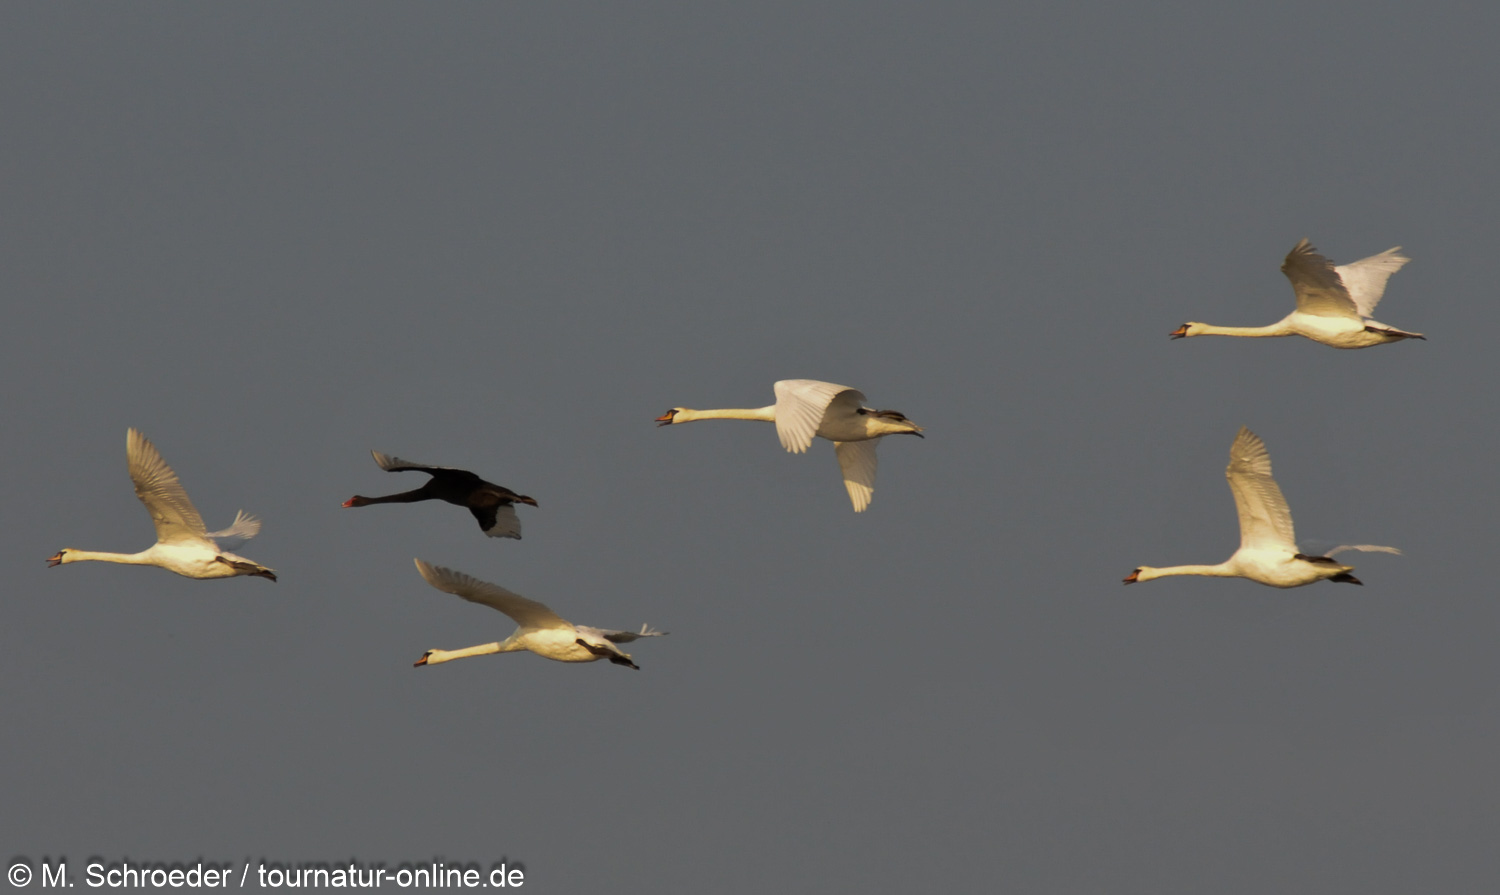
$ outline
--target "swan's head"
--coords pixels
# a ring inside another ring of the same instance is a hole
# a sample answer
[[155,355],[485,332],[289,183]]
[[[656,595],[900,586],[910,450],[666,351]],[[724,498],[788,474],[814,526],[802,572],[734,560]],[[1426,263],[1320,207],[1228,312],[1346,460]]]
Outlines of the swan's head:
[[1135,569],[1127,577],[1122,580],[1125,585],[1152,580],[1155,578],[1160,577],[1157,573],[1157,568],[1142,566]]
[[369,502],[369,499],[361,496],[355,495],[341,505],[345,508],[366,506]]
[[678,407],[674,407],[661,416],[656,418],[659,427],[672,424],[677,421],[676,417],[678,414],[688,410],[688,408]]
[[429,649],[415,662],[413,667],[421,667],[430,664],[436,664],[445,660],[441,658],[434,658],[443,651],[436,649]]
[[49,567],[54,567],[71,561],[68,556],[71,548],[65,548],[54,555],[47,560]]
[[873,410],[865,408],[858,411],[880,422],[880,435],[891,434],[911,434],[921,438],[926,438],[921,434],[923,429],[907,418],[901,412],[890,410]]
[[1196,322],[1186,322],[1169,334],[1170,339],[1178,339],[1203,334],[1203,329],[1207,324]]

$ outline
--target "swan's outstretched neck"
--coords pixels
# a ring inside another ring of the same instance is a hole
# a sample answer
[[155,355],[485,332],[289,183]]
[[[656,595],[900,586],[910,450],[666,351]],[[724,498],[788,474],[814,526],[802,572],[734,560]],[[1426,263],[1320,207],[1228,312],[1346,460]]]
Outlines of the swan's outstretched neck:
[[775,422],[775,404],[755,409],[721,409],[697,410],[686,408],[674,408],[668,415],[669,419],[659,419],[665,423],[680,423],[710,419],[736,419]]
[[418,661],[414,663],[414,667],[420,667],[425,665],[436,664],[473,656],[504,652],[524,650],[525,646],[515,645],[513,637],[501,642],[494,642],[453,651],[449,651],[434,649],[428,650]]
[[1274,337],[1289,336],[1297,334],[1284,320],[1267,326],[1253,327],[1228,327],[1196,322],[1187,323],[1169,335],[1176,338],[1204,335],[1236,336],[1243,337]]
[[155,564],[150,550],[134,554],[127,554],[81,550],[73,548],[66,548],[48,560],[50,566],[81,561],[103,561],[124,564],[151,565]]
[[1184,565],[1159,568],[1140,566],[1124,583],[1133,583],[1147,581],[1161,577],[1187,575],[1218,577],[1242,577],[1239,572],[1230,567],[1228,563],[1214,565]]

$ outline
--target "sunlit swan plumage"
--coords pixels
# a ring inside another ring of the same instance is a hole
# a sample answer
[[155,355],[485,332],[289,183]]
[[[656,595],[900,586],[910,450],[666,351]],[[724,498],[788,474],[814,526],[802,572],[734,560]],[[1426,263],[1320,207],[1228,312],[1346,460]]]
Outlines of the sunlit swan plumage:
[[1411,338],[1426,339],[1423,334],[1404,331],[1376,321],[1370,317],[1382,297],[1388,278],[1411,260],[1400,253],[1400,246],[1344,266],[1335,266],[1303,238],[1286,257],[1281,269],[1293,285],[1298,309],[1275,324],[1259,327],[1224,327],[1198,322],[1187,322],[1170,334],[1174,338],[1208,335],[1267,337],[1301,335],[1330,346],[1349,349],[1369,347]]
[[549,659],[565,662],[591,662],[605,657],[613,663],[639,670],[630,656],[615,645],[645,637],[663,636],[666,632],[653,631],[644,624],[639,632],[618,631],[571,624],[543,604],[523,597],[502,587],[447,568],[432,565],[417,558],[415,564],[422,577],[434,588],[495,609],[507,615],[518,624],[517,630],[506,640],[453,651],[430,649],[413,665],[419,667],[477,655],[519,651],[530,651]]
[[776,404],[761,408],[703,410],[675,407],[656,420],[661,426],[707,419],[743,419],[775,422],[782,446],[789,452],[802,453],[809,448],[815,436],[834,442],[846,489],[856,512],[863,512],[871,502],[877,465],[876,448],[879,437],[895,434],[921,435],[922,429],[897,411],[870,409],[862,392],[849,387],[821,381],[800,379],[779,381],[774,384]]
[[1262,440],[1247,428],[1241,427],[1231,448],[1231,458],[1226,474],[1237,508],[1241,534],[1241,547],[1225,562],[1215,565],[1189,565],[1159,568],[1140,566],[1123,580],[1127,584],[1173,575],[1197,575],[1219,577],[1241,577],[1279,588],[1297,587],[1325,579],[1341,583],[1363,584],[1351,574],[1353,567],[1342,565],[1331,558],[1334,554],[1348,549],[1400,553],[1394,548],[1366,545],[1349,545],[1337,548],[1325,556],[1309,556],[1298,551],[1290,510],[1272,474],[1270,457]]
[[514,508],[514,503],[523,503],[536,507],[537,500],[484,480],[467,470],[418,464],[373,451],[372,455],[379,466],[389,472],[418,471],[427,473],[432,477],[421,487],[412,491],[378,497],[353,496],[342,505],[347,508],[384,503],[405,503],[436,499],[468,508],[485,534],[491,537],[521,538],[521,524]]
[[231,526],[221,531],[209,532],[176,475],[149,440],[134,428],[127,431],[127,453],[129,473],[138,497],[151,515],[157,532],[157,543],[137,554],[122,554],[65,548],[48,560],[50,566],[82,561],[97,561],[156,566],[187,577],[201,579],[254,576],[277,580],[273,570],[240,556],[220,549],[214,539],[249,539],[259,533],[260,521],[240,510]]

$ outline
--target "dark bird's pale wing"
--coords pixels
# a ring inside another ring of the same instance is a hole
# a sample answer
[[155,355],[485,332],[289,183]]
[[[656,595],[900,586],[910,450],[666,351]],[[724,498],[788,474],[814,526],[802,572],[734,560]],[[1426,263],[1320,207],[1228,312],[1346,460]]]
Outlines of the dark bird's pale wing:
[[509,503],[499,503],[489,506],[471,506],[470,510],[487,536],[521,539],[521,523],[513,505]]
[[455,468],[434,466],[408,461],[372,450],[372,456],[380,467],[384,470],[392,472],[409,471],[420,471],[435,475],[440,474],[471,478],[477,483],[481,481],[477,475],[469,471]]

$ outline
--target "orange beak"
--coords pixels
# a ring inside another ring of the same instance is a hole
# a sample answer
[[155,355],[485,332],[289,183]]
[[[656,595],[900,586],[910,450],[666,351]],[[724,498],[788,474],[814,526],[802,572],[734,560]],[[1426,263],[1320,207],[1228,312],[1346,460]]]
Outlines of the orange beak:
[[1123,583],[1129,585],[1127,584],[1137,583],[1140,570],[1136,568],[1130,575],[1123,579]]
[[668,412],[657,418],[654,420],[660,425],[665,425],[670,424],[674,421],[675,415],[675,410],[669,410]]
[[1186,338],[1188,326],[1187,324],[1183,324],[1178,328],[1170,333],[1169,332],[1169,337],[1173,339]]
[[425,654],[414,663],[413,667],[421,667],[427,665],[427,657]]
[[60,551],[53,556],[48,558],[47,562],[49,567],[54,567],[60,565],[62,562],[63,553]]

